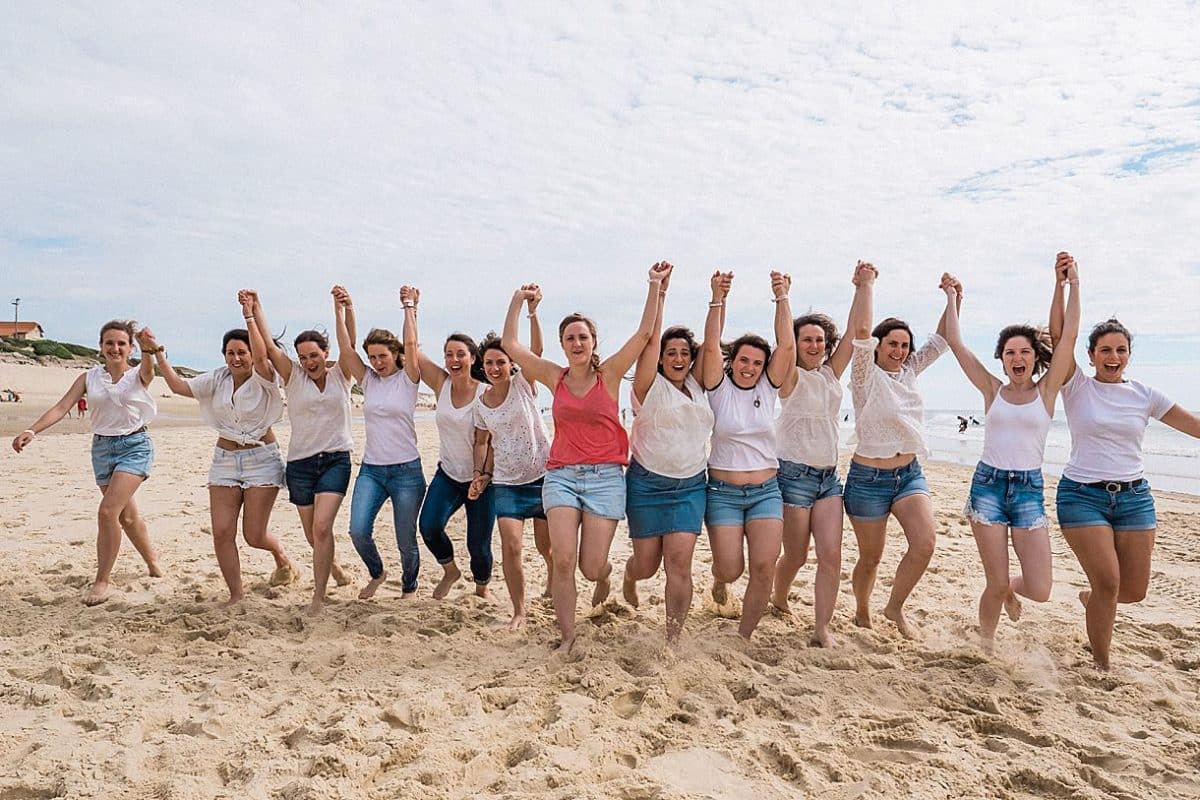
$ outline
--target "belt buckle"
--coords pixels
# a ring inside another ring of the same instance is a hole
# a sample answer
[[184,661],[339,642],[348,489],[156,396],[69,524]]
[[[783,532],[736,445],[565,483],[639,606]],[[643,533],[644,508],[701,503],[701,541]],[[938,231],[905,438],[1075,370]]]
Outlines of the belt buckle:
[[1110,481],[1106,483],[1104,488],[1111,493],[1117,493],[1122,491],[1122,483],[1118,481]]

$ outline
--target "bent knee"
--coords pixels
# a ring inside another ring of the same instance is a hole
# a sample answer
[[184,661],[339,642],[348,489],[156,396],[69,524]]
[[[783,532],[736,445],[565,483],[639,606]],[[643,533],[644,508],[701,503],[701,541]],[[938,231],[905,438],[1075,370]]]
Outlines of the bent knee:
[[1138,587],[1124,587],[1119,591],[1117,599],[1119,603],[1129,604],[1142,602],[1147,596],[1147,586],[1140,586]]
[[719,566],[714,563],[712,573],[715,579],[723,583],[731,583],[739,579],[745,570],[740,564],[736,567],[728,566]]

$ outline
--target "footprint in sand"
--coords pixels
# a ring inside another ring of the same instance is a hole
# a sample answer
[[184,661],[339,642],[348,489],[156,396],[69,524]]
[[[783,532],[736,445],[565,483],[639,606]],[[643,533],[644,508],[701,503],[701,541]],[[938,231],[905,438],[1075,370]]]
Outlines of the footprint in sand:
[[615,700],[613,704],[613,710],[616,715],[623,719],[629,719],[637,714],[640,710],[644,702],[646,694],[646,690],[636,690],[621,694]]

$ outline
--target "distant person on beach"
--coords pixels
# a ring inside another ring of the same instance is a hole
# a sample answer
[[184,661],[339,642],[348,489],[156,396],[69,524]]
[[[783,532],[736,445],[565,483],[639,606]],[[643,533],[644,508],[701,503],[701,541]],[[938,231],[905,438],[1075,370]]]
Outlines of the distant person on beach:
[[76,405],[78,419],[82,419],[86,416],[87,408],[87,401],[86,397],[80,397]]
[[[293,361],[272,338],[259,296],[254,290],[244,290],[239,296],[258,330],[272,364],[284,383],[291,431],[285,473],[290,502],[296,506],[306,537],[313,549],[314,595],[307,611],[310,616],[318,615],[326,600],[327,585],[331,575],[339,587],[348,584],[349,578],[336,562],[333,528],[349,484],[351,469],[350,451],[352,447],[350,408],[351,375],[335,362],[329,361],[329,343],[325,334],[315,330],[302,331],[294,340],[297,360]],[[335,318],[342,313],[341,306],[334,300]]]
[[103,325],[100,331],[100,349],[104,362],[79,375],[60,400],[13,440],[13,449],[19,453],[39,434],[63,419],[85,394],[91,397],[93,409],[91,461],[96,482],[102,494],[97,516],[98,531],[97,542],[98,567],[93,584],[83,598],[84,605],[101,604],[111,596],[111,574],[120,549],[122,529],[145,562],[151,577],[163,576],[145,524],[134,500],[134,493],[149,476],[154,457],[154,448],[146,427],[156,415],[156,404],[147,389],[154,376],[152,352],[145,352],[137,369],[129,363],[134,345],[134,322],[113,320]]
[[963,433],[967,430],[969,423],[968,419],[965,417],[960,415],[957,417],[959,421],[958,429],[958,433]]
[[855,625],[872,628],[870,601],[885,544],[887,519],[893,514],[901,525],[909,547],[900,561],[883,614],[895,624],[902,635],[912,639],[918,633],[904,615],[904,604],[927,568],[935,546],[936,534],[930,491],[918,459],[929,454],[924,438],[923,403],[917,387],[917,377],[946,350],[944,315],[928,342],[914,353],[912,331],[904,321],[890,316],[871,329],[873,285],[879,271],[870,263],[860,262],[855,280],[869,290],[864,294],[863,313],[855,326],[850,386],[854,407],[856,444],[845,482],[844,505],[855,532],[860,556],[851,575],[856,602]]
[[[544,596],[549,597],[554,575],[549,528],[542,497],[550,440],[545,424],[537,408],[537,386],[516,370],[499,337],[492,332],[480,346],[484,372],[489,385],[474,406],[475,441],[472,497],[479,497],[491,485],[501,542],[503,574],[513,609],[509,630],[519,630],[525,623],[525,573],[523,567],[523,535],[526,520],[532,520],[535,546],[546,564],[547,580]],[[540,358],[543,350],[543,338],[537,311],[542,292],[534,283],[522,287],[526,301],[530,328],[529,349]],[[510,310],[512,329],[518,328],[519,307]]]
[[[662,332],[663,309],[670,276],[662,281],[652,333],[638,358],[631,394],[635,414],[630,435],[632,456],[626,475],[626,513],[632,550],[623,570],[623,597],[635,608],[641,605],[636,582],[653,577],[662,563],[666,577],[665,597],[666,639],[669,644],[678,640],[690,609],[693,593],[692,565],[695,546],[702,529],[706,500],[706,445],[712,431],[714,417],[705,393],[696,377],[700,348],[689,328],[675,325]],[[714,274],[714,296],[725,297],[719,273]]]
[[[352,297],[342,286],[334,286],[333,295],[342,312],[336,316],[336,334],[339,346],[339,364],[362,387],[365,446],[351,501],[349,537],[368,571],[368,583],[359,591],[359,600],[371,599],[388,576],[373,537],[374,523],[385,501],[391,500],[395,535],[402,567],[401,598],[410,598],[416,593],[421,556],[417,542],[417,519],[426,488],[417,442],[414,417],[421,373],[415,357],[405,357],[405,345],[390,330],[372,327],[362,343],[369,365],[355,352],[356,321]],[[403,306],[406,323],[412,316],[415,336],[416,302],[411,300]]]
[[[978,615],[983,645],[990,653],[1002,609],[1016,622],[1022,611],[1019,595],[1040,603],[1049,599],[1052,585],[1052,557],[1044,504],[1043,461],[1046,441],[1059,391],[1074,361],[1073,350],[1080,320],[1078,278],[1073,259],[1066,255],[1065,281],[1072,286],[1060,340],[1051,349],[1048,332],[1028,325],[1011,325],[1001,329],[993,356],[1001,361],[1005,382],[994,376],[964,344],[957,309],[958,293],[955,279],[945,274],[941,283],[947,295],[945,337],[965,375],[983,396],[986,424],[982,454],[975,470],[965,508],[984,567],[986,585],[980,597]],[[1017,575],[1009,575],[1009,532],[1021,569]]]
[[208,486],[213,544],[218,564],[230,592],[225,606],[237,604],[245,597],[237,541],[238,520],[241,515],[243,536],[250,547],[271,552],[276,567],[268,583],[273,586],[288,585],[299,577],[279,538],[269,531],[269,520],[278,492],[284,485],[284,461],[272,427],[284,416],[282,390],[253,316],[253,307],[249,296],[241,292],[238,299],[248,329],[232,329],[223,336],[222,351],[226,364],[222,367],[186,380],[177,374],[152,332],[144,328],[137,337],[143,353],[156,353],[156,364],[167,385],[177,395],[194,398],[199,402],[202,419],[218,433],[208,477]]
[[593,321],[579,313],[570,314],[559,323],[560,344],[567,359],[567,367],[538,356],[518,340],[515,322],[528,290],[516,290],[510,302],[502,346],[530,380],[536,380],[552,390],[555,427],[543,490],[543,506],[548,517],[553,564],[552,593],[561,640],[558,653],[569,653],[576,639],[576,567],[595,585],[591,606],[602,604],[609,594],[612,566],[608,556],[618,521],[625,516],[625,485],[622,467],[628,463],[628,437],[618,415],[619,384],[650,338],[662,284],[670,276],[671,266],[658,262],[649,269],[648,290],[638,330],[616,353],[602,361],[597,352],[597,329]]
[[[1200,416],[1177,404],[1160,391],[1124,376],[1132,354],[1132,334],[1117,319],[1110,319],[1095,326],[1088,336],[1087,351],[1093,374],[1088,375],[1072,361],[1062,393],[1072,447],[1057,488],[1056,503],[1060,528],[1089,579],[1090,588],[1079,593],[1086,610],[1086,626],[1094,662],[1099,669],[1108,669],[1117,603],[1138,603],[1146,597],[1157,522],[1151,486],[1144,477],[1142,443],[1151,416],[1192,437],[1200,438]],[[1062,252],[1056,264],[1056,283],[1049,326],[1056,345],[1064,337],[1069,313],[1062,290],[1074,261]]]
[[759,335],[746,333],[724,346],[721,342],[725,305],[733,278],[733,272],[715,274],[705,327],[700,377],[715,418],[708,464],[705,519],[712,552],[712,599],[720,616],[736,617],[738,602],[728,589],[748,568],[748,579],[740,610],[739,635],[750,639],[768,605],[776,564],[780,554],[784,523],[783,498],[777,476],[779,465],[774,406],[781,386],[792,380],[796,367],[795,342],[788,294],[791,284],[790,276],[773,270],[770,277],[774,316],[775,349]]
[[[843,392],[840,380],[849,364],[853,348],[850,339],[841,337],[834,321],[826,314],[810,313],[796,318],[792,324],[796,340],[796,368],[780,387],[781,412],[776,424],[779,463],[778,480],[784,503],[783,553],[776,565],[771,603],[780,610],[790,614],[788,593],[798,571],[807,561],[810,540],[815,544],[817,564],[814,585],[814,629],[810,642],[828,648],[836,643],[828,630],[840,586],[843,521],[842,483],[838,475],[839,437],[839,418]],[[863,299],[869,288],[856,281],[847,327],[853,331],[863,310]]]
[[475,429],[475,403],[487,387],[478,348],[473,338],[463,333],[450,333],[443,345],[443,366],[436,365],[420,348],[416,335],[416,306],[421,294],[416,287],[404,286],[400,292],[405,307],[405,344],[408,357],[418,364],[422,379],[437,397],[435,418],[439,439],[438,466],[430,482],[418,523],[422,539],[443,569],[443,575],[432,593],[435,599],[444,599],[463,574],[455,562],[454,547],[445,529],[452,515],[465,506],[466,524],[466,541],[471,573],[477,597],[489,597],[489,586],[493,571],[492,534],[495,522],[494,493],[490,485],[473,497],[470,492],[476,474],[474,455]]

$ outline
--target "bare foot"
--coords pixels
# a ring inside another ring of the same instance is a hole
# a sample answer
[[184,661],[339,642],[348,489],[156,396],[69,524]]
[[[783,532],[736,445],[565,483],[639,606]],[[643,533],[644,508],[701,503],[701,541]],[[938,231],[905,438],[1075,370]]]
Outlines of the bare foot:
[[606,573],[596,582],[592,597],[592,601],[591,605],[594,607],[601,605],[609,596],[611,589],[611,581],[610,583],[612,569],[611,564],[608,564]]
[[710,594],[714,603],[718,606],[722,606],[728,602],[728,592],[726,583],[714,581]]
[[740,600],[729,592],[726,584],[719,582],[714,582],[711,593],[713,604],[712,612],[719,617],[729,619],[740,619],[742,609]]
[[489,589],[488,584],[475,584],[475,595],[482,598],[490,600],[493,597]]
[[995,643],[993,638],[981,636],[980,641],[981,647],[988,656],[994,655]]
[[434,599],[444,599],[449,593],[452,587],[461,577],[461,571],[453,561],[443,566],[444,573],[442,578],[434,589],[433,594]]
[[1009,595],[1004,602],[1004,610],[1011,621],[1015,622],[1019,621],[1023,609],[1022,604],[1019,598],[1015,593],[1010,591]]
[[324,605],[324,599],[319,597],[314,596],[306,612],[307,616],[312,617],[318,616],[322,610]]
[[576,637],[573,635],[568,638],[564,638],[554,652],[553,655],[561,657],[564,657],[570,654]]
[[767,610],[779,616],[787,618],[793,618],[794,615],[790,608],[790,606],[786,601],[781,604],[776,602],[774,598],[769,601]]
[[345,586],[351,583],[351,578],[336,561],[331,564],[331,574],[337,586]]
[[147,564],[148,572],[149,576],[155,578],[160,578],[165,576],[165,572],[161,568],[156,561]]
[[236,595],[232,595],[225,601],[221,605],[222,608],[230,608],[239,604],[244,598],[244,594],[238,594]]
[[82,599],[83,604],[87,606],[95,606],[104,602],[110,598],[111,594],[111,590],[108,582],[96,581]]
[[549,580],[540,596],[540,597],[544,599],[548,599],[552,598],[552,594],[551,585]]
[[416,595],[416,590],[408,592],[402,592],[400,597],[401,601],[414,599]]
[[809,641],[810,645],[814,645],[824,648],[833,648],[837,646],[837,640],[826,630],[814,630],[814,631]]
[[856,626],[867,629],[873,629],[873,625],[869,610],[858,609],[853,617],[853,621]]
[[269,581],[269,585],[273,587],[288,585],[295,582],[299,576],[297,571],[289,560],[276,568]]
[[378,578],[371,579],[358,594],[359,600],[366,600],[372,598],[375,594],[377,590],[383,583],[386,580],[387,574],[385,570]]
[[[1091,596],[1091,589],[1086,589],[1082,590],[1078,593],[1078,598],[1086,610]],[[1107,666],[1103,668],[1107,669]]]
[[626,573],[623,579],[622,593],[625,600],[628,604],[634,608],[639,608],[639,599],[637,591],[637,582]]
[[524,627],[525,619],[524,611],[514,612],[513,616],[508,624],[508,631],[517,631]]
[[902,636],[908,639],[918,639],[918,633],[915,628],[908,623],[903,613],[903,609],[894,609],[886,606],[883,612],[884,616],[893,622]]

